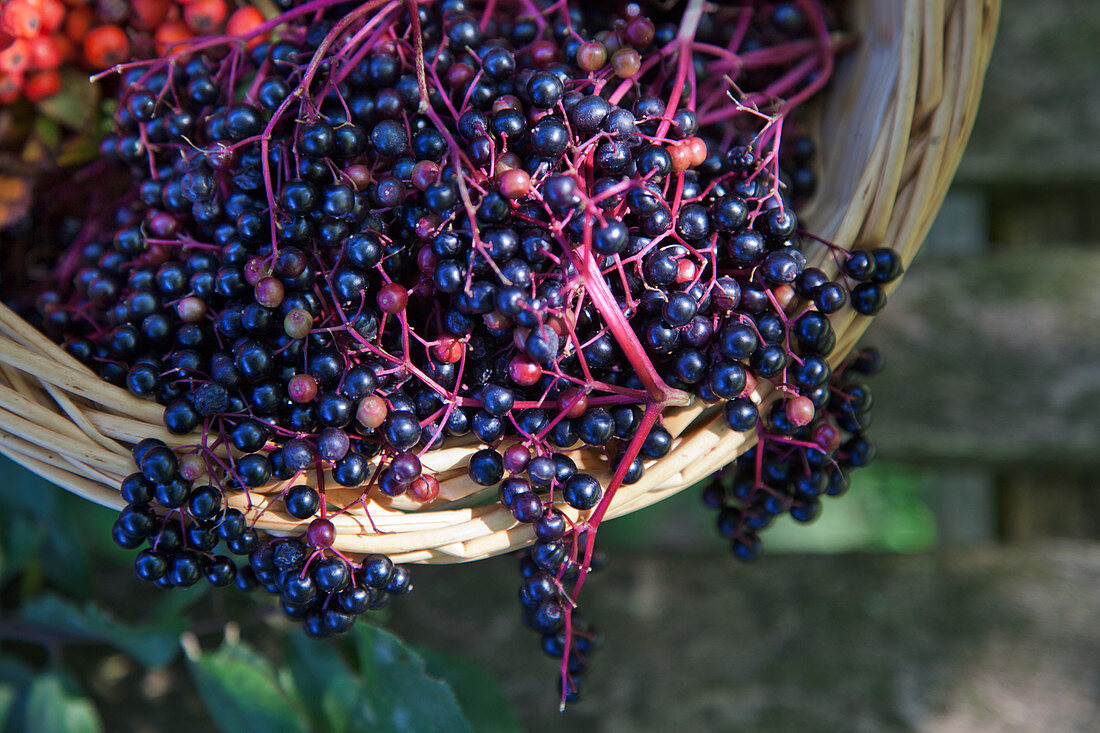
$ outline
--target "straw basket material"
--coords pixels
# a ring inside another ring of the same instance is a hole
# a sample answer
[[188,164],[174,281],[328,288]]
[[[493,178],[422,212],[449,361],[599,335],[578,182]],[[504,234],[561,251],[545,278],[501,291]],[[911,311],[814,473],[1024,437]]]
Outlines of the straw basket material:
[[[814,233],[847,249],[892,246],[908,265],[928,230],[955,171],[972,126],[999,13],[999,0],[908,0],[904,2],[859,1],[850,3],[847,21],[857,40],[855,49],[844,58],[820,108],[816,128],[820,160],[818,193],[800,217]],[[22,465],[86,499],[117,509],[124,505],[117,489],[123,477],[135,470],[128,449],[141,438],[158,437],[175,446],[194,440],[169,434],[162,425],[162,407],[107,384],[6,308],[0,307],[0,451]],[[465,473],[466,462],[477,446],[466,444],[431,451],[423,461],[442,483],[439,499],[424,507],[403,499],[370,501],[333,517],[338,530],[337,548],[351,554],[382,552],[401,562],[454,563],[487,557],[522,547],[535,539],[531,525],[518,525],[508,510],[487,496],[496,492],[474,484]],[[641,482],[620,488],[606,516],[613,517],[635,511],[684,489],[727,464],[755,443],[755,435],[732,432],[725,426],[720,409],[699,404],[666,410],[663,423],[676,439],[669,455],[647,466]],[[249,513],[258,528],[274,534],[300,534],[304,523],[285,514],[277,497],[282,483],[251,493],[251,506],[243,494],[231,497],[231,504]],[[849,352],[870,321],[846,309],[832,317],[838,344],[831,358],[835,365]],[[609,479],[606,457],[579,449],[572,454],[579,465],[606,483]],[[329,503],[350,504],[361,496],[357,490],[328,489]],[[835,276],[836,263],[822,250],[813,262]],[[769,400],[768,385],[763,382],[755,398]]]

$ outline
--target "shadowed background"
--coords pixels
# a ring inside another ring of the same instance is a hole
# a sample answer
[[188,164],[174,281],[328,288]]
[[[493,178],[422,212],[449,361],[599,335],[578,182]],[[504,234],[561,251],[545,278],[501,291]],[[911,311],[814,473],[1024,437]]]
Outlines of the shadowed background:
[[[753,565],[740,565],[719,540],[695,490],[609,525],[600,532],[612,560],[584,589],[585,615],[603,630],[603,647],[594,660],[585,701],[558,715],[554,683],[555,666],[520,622],[515,558],[499,558],[466,566],[415,568],[416,592],[396,604],[384,623],[409,643],[473,660],[495,677],[523,729],[618,731],[717,730],[786,731],[1084,731],[1100,729],[1100,482],[1100,250],[1100,45],[1100,5],[1093,0],[1005,1],[1000,32],[972,142],[940,217],[905,282],[863,340],[886,354],[888,369],[874,380],[876,463],[853,476],[853,489],[808,527],[783,519],[763,534],[765,556]],[[4,535],[0,536],[0,650],[33,665],[65,662],[111,731],[209,730],[213,723],[197,699],[182,661],[150,669],[94,640],[114,631],[66,628],[59,641],[34,636],[58,627],[58,608],[13,611],[48,586],[78,597],[110,597],[119,617],[174,619],[163,636],[139,636],[142,656],[174,650],[183,626],[216,646],[225,618],[238,618],[251,644],[278,656],[254,605],[227,593],[182,593],[177,602],[131,578],[128,555],[109,545],[110,514],[66,496],[3,464]],[[13,675],[0,658],[0,714],[5,710],[4,684]]]
[[545,674],[532,676],[530,642],[508,602],[513,593],[507,560],[419,572],[418,599],[392,624],[404,634],[459,648],[496,672],[533,729],[552,730],[569,721],[591,730],[1081,731],[1100,729],[1100,634],[1094,622],[1100,609],[1100,316],[1100,76],[1100,6],[1087,0],[1035,3],[1005,0],[998,39],[972,140],[941,215],[905,281],[863,339],[884,351],[888,369],[874,379],[876,464],[854,475],[853,489],[808,527],[785,519],[762,534],[766,556],[751,566],[740,565],[726,553],[694,491],[606,527],[612,563],[585,588],[586,615],[605,628],[604,647],[593,663],[589,701],[558,721]]

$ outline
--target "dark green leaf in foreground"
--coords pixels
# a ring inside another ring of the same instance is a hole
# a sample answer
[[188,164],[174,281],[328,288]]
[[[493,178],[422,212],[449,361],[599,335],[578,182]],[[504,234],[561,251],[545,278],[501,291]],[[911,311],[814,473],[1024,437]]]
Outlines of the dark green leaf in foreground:
[[101,733],[103,727],[95,708],[90,700],[73,694],[66,688],[60,676],[54,673],[46,673],[36,677],[27,691],[25,715],[21,730],[37,733]]
[[22,718],[26,702],[25,690],[32,679],[32,673],[23,663],[11,658],[0,657],[0,732],[7,733],[15,728],[17,722],[15,718]]
[[365,690],[379,718],[378,730],[406,733],[459,733],[472,730],[461,709],[454,693],[446,683],[428,673],[423,659],[390,633],[366,624],[359,624],[353,632]]
[[508,700],[493,677],[481,667],[463,658],[431,651],[421,650],[428,674],[441,680],[450,685],[471,727],[479,733],[518,733],[521,729]]
[[206,709],[223,733],[305,733],[309,728],[304,715],[291,701],[290,697],[280,685],[273,669],[267,660],[242,643],[227,643],[214,652],[201,653],[190,660],[189,667],[193,680]]
[[336,733],[347,733],[376,729],[377,716],[359,677],[353,673],[332,642],[321,642],[309,639],[303,633],[294,633],[288,636],[286,658],[295,687],[315,729]]
[[182,621],[177,622],[175,626],[159,627],[131,626],[118,621],[96,606],[89,604],[80,609],[68,601],[53,595],[43,595],[27,601],[19,612],[21,619],[34,626],[39,626],[50,632],[70,634],[81,640],[112,645],[146,666],[163,666],[172,662],[178,654],[178,636],[182,629]]

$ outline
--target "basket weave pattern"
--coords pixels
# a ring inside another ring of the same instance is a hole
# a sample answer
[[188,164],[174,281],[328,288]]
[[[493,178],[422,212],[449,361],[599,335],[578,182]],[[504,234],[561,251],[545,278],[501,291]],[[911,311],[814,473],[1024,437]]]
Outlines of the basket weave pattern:
[[[947,190],[971,129],[999,15],[999,0],[911,0],[894,4],[864,0],[851,3],[849,25],[859,38],[855,50],[842,61],[817,117],[816,136],[820,152],[818,193],[800,215],[814,233],[846,249],[892,246],[908,266],[927,232]],[[0,306],[0,452],[53,482],[89,500],[116,509],[125,505],[117,489],[123,477],[134,471],[129,448],[142,438],[159,437],[173,447],[195,442],[193,437],[170,435],[162,425],[162,408],[106,383],[5,307]],[[405,499],[374,499],[331,517],[338,530],[337,549],[352,554],[383,552],[398,562],[456,563],[515,550],[535,540],[531,525],[518,524],[506,508],[485,498],[490,492],[466,476],[466,461],[477,447],[473,442],[430,451],[423,464],[440,479],[440,498],[424,507]],[[614,517],[640,509],[692,485],[728,463],[755,443],[755,434],[731,432],[724,423],[720,407],[697,404],[665,410],[664,426],[676,439],[668,456],[647,464],[643,480],[619,489],[606,516]],[[273,534],[299,534],[306,524],[287,515],[277,497],[285,482],[231,497],[230,504],[256,518],[256,527]],[[838,343],[830,359],[834,366],[850,351],[871,320],[846,309],[832,316]],[[592,449],[571,452],[579,467],[607,484],[610,478],[606,457]],[[357,489],[328,488],[328,502],[344,506],[361,498]],[[834,276],[838,266],[823,247],[809,262]],[[753,399],[767,403],[771,386],[763,381]],[[579,512],[563,507],[573,520]]]

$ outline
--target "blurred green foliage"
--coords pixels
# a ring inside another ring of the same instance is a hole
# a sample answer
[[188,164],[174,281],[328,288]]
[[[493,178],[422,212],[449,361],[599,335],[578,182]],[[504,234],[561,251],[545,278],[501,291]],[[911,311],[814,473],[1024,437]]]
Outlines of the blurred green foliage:
[[[823,497],[821,515],[813,523],[801,524],[784,515],[760,534],[766,552],[913,552],[933,548],[937,543],[937,525],[931,506],[931,497],[934,490],[934,474],[916,467],[885,462],[878,462],[852,473],[850,490],[841,498]],[[616,520],[601,528],[600,537],[603,547],[610,550],[649,546],[697,547],[701,544],[721,548],[724,544],[714,530],[715,512],[705,509],[700,503],[701,483],[655,505]]]
[[[204,584],[165,593],[131,575],[132,554],[109,541],[114,513],[59,490],[6,460],[0,460],[5,481],[0,484],[0,733],[69,731],[94,733],[135,723],[126,716],[156,716],[159,706],[136,703],[136,689],[109,700],[98,680],[125,660],[130,679],[147,681],[165,673],[174,681],[171,695],[185,695],[193,715],[144,720],[159,730],[183,730],[185,720],[205,719],[220,730],[236,733],[331,731],[515,731],[519,726],[504,695],[490,674],[468,661],[410,646],[378,626],[386,616],[370,613],[344,640],[310,641],[280,615],[268,599],[250,599],[233,590],[210,594]],[[882,463],[855,473],[851,490],[841,500],[825,499],[821,517],[808,526],[781,519],[762,534],[767,552],[919,551],[936,545],[936,528],[928,497],[934,488],[930,475],[908,467]],[[600,531],[601,544],[612,551],[660,547],[723,548],[712,526],[715,514],[700,506],[698,486],[647,509],[609,523]]]
[[[194,730],[195,722],[229,733],[291,733],[356,731],[519,731],[507,699],[489,673],[467,661],[413,647],[376,625],[387,618],[382,612],[369,613],[345,639],[315,642],[282,617],[270,599],[249,599],[233,589],[211,594],[204,584],[166,592],[139,581],[132,574],[133,553],[118,548],[109,540],[114,513],[60,490],[5,459],[0,461],[0,593],[0,733],[87,733],[144,728],[161,731]],[[173,695],[173,705],[161,706],[155,698]]]

